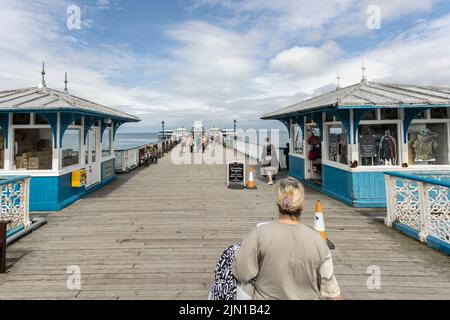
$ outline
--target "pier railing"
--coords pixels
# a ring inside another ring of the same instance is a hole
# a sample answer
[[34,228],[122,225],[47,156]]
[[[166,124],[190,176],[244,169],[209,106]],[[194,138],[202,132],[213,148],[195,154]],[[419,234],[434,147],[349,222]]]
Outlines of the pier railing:
[[7,226],[7,235],[10,235],[21,230],[31,227],[31,221],[29,215],[29,193],[30,177],[6,177],[0,178],[1,198],[1,204],[0,221],[11,221]]
[[385,221],[388,226],[393,227],[437,249],[450,253],[450,174],[435,173],[419,174],[386,173],[387,215]]
[[143,152],[146,148],[151,146],[157,148],[159,154],[161,154],[164,148],[163,146],[163,142],[159,141],[161,142],[157,142],[145,144],[128,148],[119,149],[115,150],[115,157],[116,155],[115,163],[115,167],[117,172],[129,172],[136,168],[140,165]]

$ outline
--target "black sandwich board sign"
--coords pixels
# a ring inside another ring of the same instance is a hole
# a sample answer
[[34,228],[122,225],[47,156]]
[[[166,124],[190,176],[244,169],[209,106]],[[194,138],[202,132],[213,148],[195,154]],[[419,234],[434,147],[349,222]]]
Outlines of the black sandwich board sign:
[[244,189],[246,186],[246,167],[245,162],[239,161],[229,161],[227,167],[227,184],[228,188],[233,189]]

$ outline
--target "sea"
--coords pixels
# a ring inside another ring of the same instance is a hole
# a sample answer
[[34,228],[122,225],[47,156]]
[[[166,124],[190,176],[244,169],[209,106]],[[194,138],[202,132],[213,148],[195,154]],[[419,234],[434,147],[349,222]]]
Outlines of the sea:
[[116,150],[131,149],[129,148],[139,147],[144,145],[153,143],[158,142],[158,133],[117,133],[115,137],[114,148]]
[[[137,147],[144,145],[153,143],[158,142],[158,133],[117,133],[115,139],[114,146],[115,150],[120,150],[132,148]],[[287,132],[279,131],[279,146],[284,147],[289,141],[289,136]]]

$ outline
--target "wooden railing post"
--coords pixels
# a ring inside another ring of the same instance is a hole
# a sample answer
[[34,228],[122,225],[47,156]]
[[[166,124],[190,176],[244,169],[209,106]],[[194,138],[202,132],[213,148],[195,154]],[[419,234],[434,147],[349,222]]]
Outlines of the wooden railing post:
[[0,274],[2,274],[6,272],[6,235],[7,225],[11,222],[9,221],[0,221]]

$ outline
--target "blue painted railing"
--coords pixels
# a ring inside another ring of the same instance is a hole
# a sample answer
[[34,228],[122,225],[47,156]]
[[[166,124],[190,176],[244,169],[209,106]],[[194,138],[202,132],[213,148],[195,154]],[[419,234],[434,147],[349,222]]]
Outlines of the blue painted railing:
[[385,221],[387,225],[395,228],[414,238],[450,255],[450,172],[428,172],[404,173],[390,172],[385,174],[387,201],[387,216]]
[[7,238],[22,230],[30,227],[31,223],[29,215],[29,199],[30,177],[24,176],[19,176],[17,177],[0,177],[0,187],[1,191],[0,195],[1,199],[1,205],[0,220],[11,221],[7,226]]

